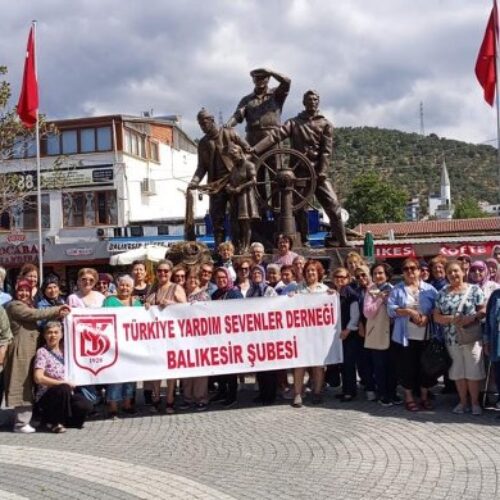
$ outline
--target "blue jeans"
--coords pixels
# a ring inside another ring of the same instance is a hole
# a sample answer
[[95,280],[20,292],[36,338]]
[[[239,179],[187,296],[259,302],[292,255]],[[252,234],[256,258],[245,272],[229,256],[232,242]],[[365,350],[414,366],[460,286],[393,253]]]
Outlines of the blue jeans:
[[133,398],[135,390],[136,384],[135,382],[128,382],[130,383],[112,384],[107,385],[106,390],[106,398],[107,402],[119,402],[125,400],[129,400]]

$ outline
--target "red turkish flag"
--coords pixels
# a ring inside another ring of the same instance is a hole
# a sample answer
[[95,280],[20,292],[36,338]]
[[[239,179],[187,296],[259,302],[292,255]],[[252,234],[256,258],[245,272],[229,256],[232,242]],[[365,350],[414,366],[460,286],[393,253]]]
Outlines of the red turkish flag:
[[27,47],[22,86],[17,107],[17,112],[20,119],[27,128],[31,128],[36,124],[37,118],[37,112],[39,104],[38,91],[38,87],[35,68],[35,41],[32,27],[30,30]]

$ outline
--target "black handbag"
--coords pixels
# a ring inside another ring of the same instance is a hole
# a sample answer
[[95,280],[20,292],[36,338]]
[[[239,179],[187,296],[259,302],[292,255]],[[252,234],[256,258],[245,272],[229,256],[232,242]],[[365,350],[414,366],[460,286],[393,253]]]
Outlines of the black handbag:
[[442,338],[438,338],[435,332],[433,321],[430,319],[427,326],[426,333],[426,338],[428,342],[421,356],[421,368],[425,375],[431,379],[436,379],[448,372],[452,364],[452,360]]

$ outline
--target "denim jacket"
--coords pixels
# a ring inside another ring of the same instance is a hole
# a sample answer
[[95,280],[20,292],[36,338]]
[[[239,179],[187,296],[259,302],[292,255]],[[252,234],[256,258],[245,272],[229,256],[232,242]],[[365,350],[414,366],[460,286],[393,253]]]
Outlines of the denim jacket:
[[[395,286],[389,295],[387,305],[388,315],[394,319],[394,324],[392,336],[393,341],[404,346],[408,346],[408,328],[409,318],[406,316],[398,316],[396,312],[397,308],[405,308],[408,304],[408,297],[405,288],[405,283],[401,282]],[[419,288],[419,302],[421,310],[424,315],[430,315],[433,310],[436,297],[438,292],[433,286],[423,281],[420,281]]]

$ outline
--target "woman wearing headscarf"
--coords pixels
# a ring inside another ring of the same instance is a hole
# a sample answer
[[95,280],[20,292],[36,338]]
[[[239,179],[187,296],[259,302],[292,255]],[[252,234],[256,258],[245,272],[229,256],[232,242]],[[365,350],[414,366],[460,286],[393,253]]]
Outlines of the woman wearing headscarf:
[[42,309],[49,307],[61,305],[67,303],[61,293],[59,282],[59,278],[54,275],[48,275],[44,280],[40,288],[42,297],[37,304],[37,308]]
[[468,283],[478,285],[482,290],[485,296],[485,300],[487,301],[493,292],[498,288],[500,288],[500,285],[491,279],[491,276],[487,265],[484,261],[478,260],[471,264],[468,274]]
[[[229,408],[233,406],[237,403],[237,399],[238,379],[236,374],[230,374],[228,375],[220,375],[214,378],[218,386],[217,393],[211,398],[211,402],[221,402],[225,408]],[[212,295],[212,301],[221,300],[242,299],[243,296],[236,286],[234,286],[230,271],[225,267],[218,267],[215,271],[215,282],[217,286],[217,290]]]
[[14,407],[15,419],[14,432],[29,433],[35,432],[34,428],[29,424],[32,416],[33,392],[32,362],[36,352],[39,334],[38,327],[38,320],[61,319],[70,312],[69,306],[63,305],[41,309],[36,309],[33,304],[32,293],[32,283],[26,280],[19,280],[16,285],[16,298],[5,307],[10,321],[13,338],[7,350],[4,375],[5,379],[5,393],[7,405]]

